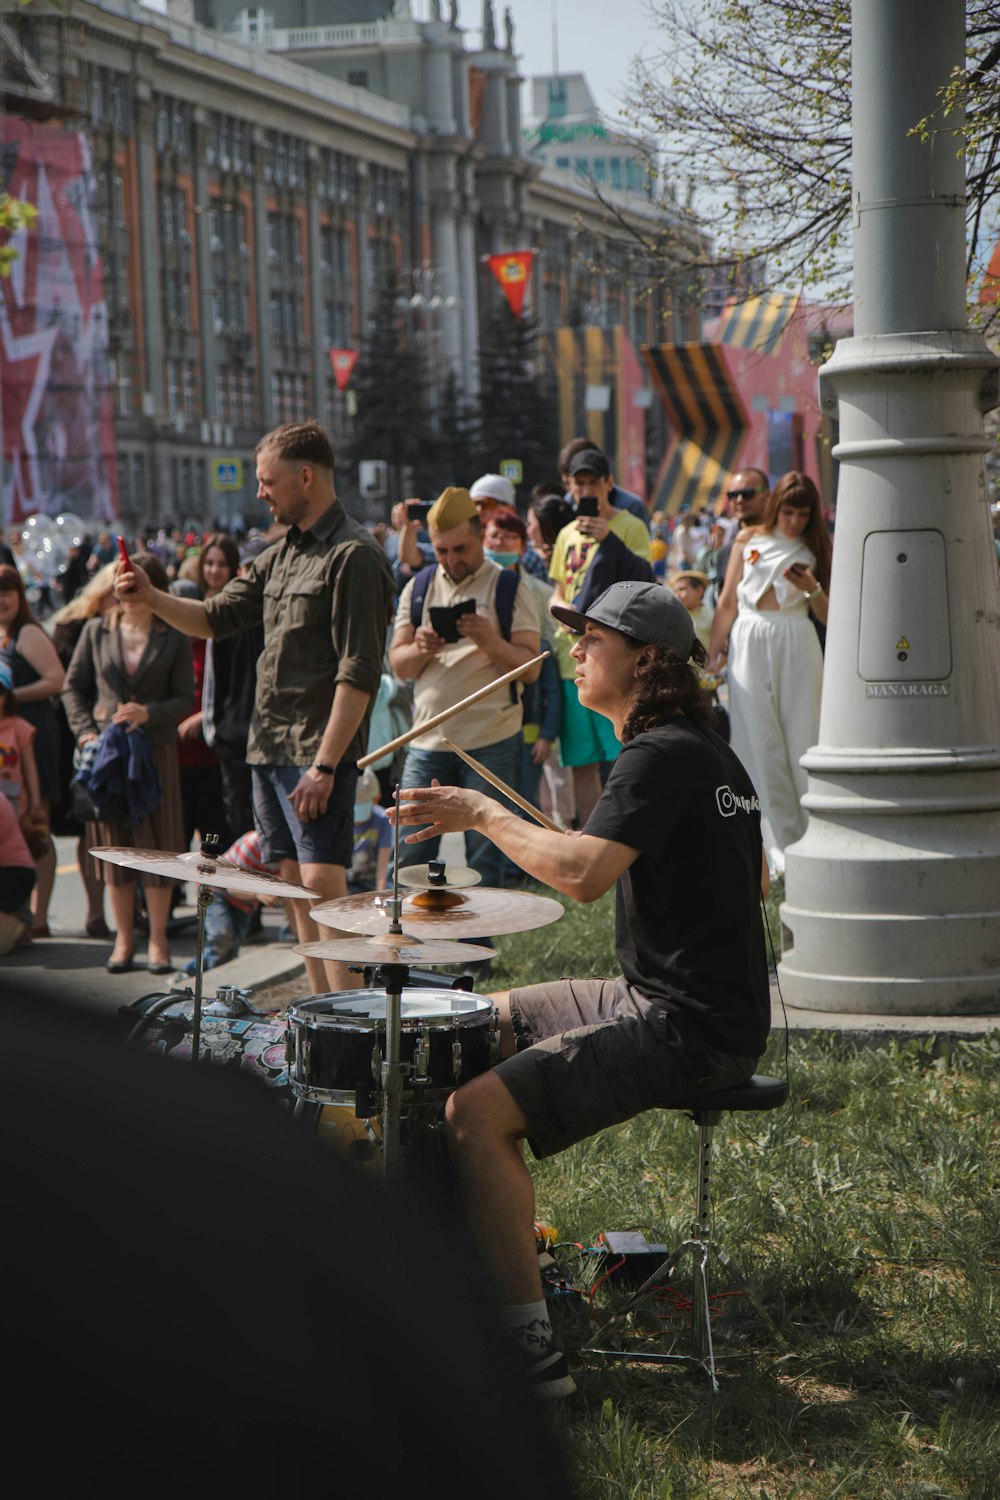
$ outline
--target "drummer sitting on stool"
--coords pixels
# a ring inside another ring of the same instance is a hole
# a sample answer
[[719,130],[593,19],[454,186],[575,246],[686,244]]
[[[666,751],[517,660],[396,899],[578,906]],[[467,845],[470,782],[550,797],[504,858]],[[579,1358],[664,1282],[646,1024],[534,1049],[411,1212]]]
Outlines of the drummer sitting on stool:
[[[706,660],[686,608],[658,583],[620,582],[607,589],[584,615],[560,606],[553,612],[581,636],[573,647],[580,702],[608,717],[623,745],[598,803],[581,833],[557,834],[527,822],[481,793],[438,785],[401,792],[400,823],[431,826],[408,836],[408,843],[470,828],[485,835],[529,874],[579,901],[592,902],[617,882],[616,945],[621,977],[538,984],[493,997],[501,1012],[503,1062],[452,1093],[446,1115],[450,1144],[473,1234],[501,1304],[501,1316],[525,1350],[532,1385],[540,1396],[559,1397],[576,1389],[555,1343],[543,1299],[533,1227],[534,1193],[521,1142],[542,1158],[644,1110],[746,1081],[765,1047],[770,1021],[768,976],[759,903],[768,878],[762,850],[759,801],[746,772],[728,746],[710,731],[711,707],[695,668]],[[719,942],[716,914],[720,906],[728,913],[725,941]]]

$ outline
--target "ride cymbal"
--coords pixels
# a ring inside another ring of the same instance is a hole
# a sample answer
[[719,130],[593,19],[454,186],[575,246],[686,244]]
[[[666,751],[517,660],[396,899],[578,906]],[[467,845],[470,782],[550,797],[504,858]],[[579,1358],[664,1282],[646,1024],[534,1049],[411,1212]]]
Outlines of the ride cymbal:
[[[477,887],[462,893],[444,892],[449,905],[436,910],[432,903],[435,892],[424,888],[415,896],[409,893],[402,901],[401,923],[408,933],[423,939],[477,937],[488,937],[525,931],[549,924],[563,916],[563,906],[553,899],[525,892]],[[311,910],[311,917],[322,925],[348,932],[381,935],[388,933],[390,924],[387,905],[393,893],[384,891],[357,895],[325,902]]]

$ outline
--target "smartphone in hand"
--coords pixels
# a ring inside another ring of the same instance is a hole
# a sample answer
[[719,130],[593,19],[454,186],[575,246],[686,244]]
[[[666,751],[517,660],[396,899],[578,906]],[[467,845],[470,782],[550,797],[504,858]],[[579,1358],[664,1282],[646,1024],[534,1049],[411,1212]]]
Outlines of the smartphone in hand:
[[116,539],[121,561],[122,567],[128,571],[132,571],[132,564],[124,541],[121,535],[117,535]]
[[425,525],[431,507],[431,503],[415,500],[407,501],[406,508],[406,516],[408,521],[416,521]]
[[579,501],[577,507],[577,516],[584,517],[596,518],[599,513],[599,504],[597,496],[582,496]]

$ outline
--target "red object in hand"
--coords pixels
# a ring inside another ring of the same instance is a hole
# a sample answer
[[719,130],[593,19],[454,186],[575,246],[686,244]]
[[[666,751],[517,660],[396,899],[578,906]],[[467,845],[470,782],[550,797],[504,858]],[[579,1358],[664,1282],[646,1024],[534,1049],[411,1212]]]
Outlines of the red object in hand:
[[125,569],[132,570],[132,564],[122,536],[118,535],[116,538],[122,565]]

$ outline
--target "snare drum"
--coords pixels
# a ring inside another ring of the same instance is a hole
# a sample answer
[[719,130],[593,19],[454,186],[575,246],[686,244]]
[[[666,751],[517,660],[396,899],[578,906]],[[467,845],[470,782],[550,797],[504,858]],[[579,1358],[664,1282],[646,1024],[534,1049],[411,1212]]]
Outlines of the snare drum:
[[[318,1103],[355,1106],[357,1093],[380,1093],[382,1064],[385,1059],[387,998],[384,990],[365,989],[308,997],[287,1010],[288,1073],[293,1092],[298,1098]],[[456,1087],[488,1069],[497,1060],[498,1036],[493,1004],[479,996],[464,991],[403,988],[400,1061],[410,1065],[403,1096],[409,1102],[443,1100]]]

